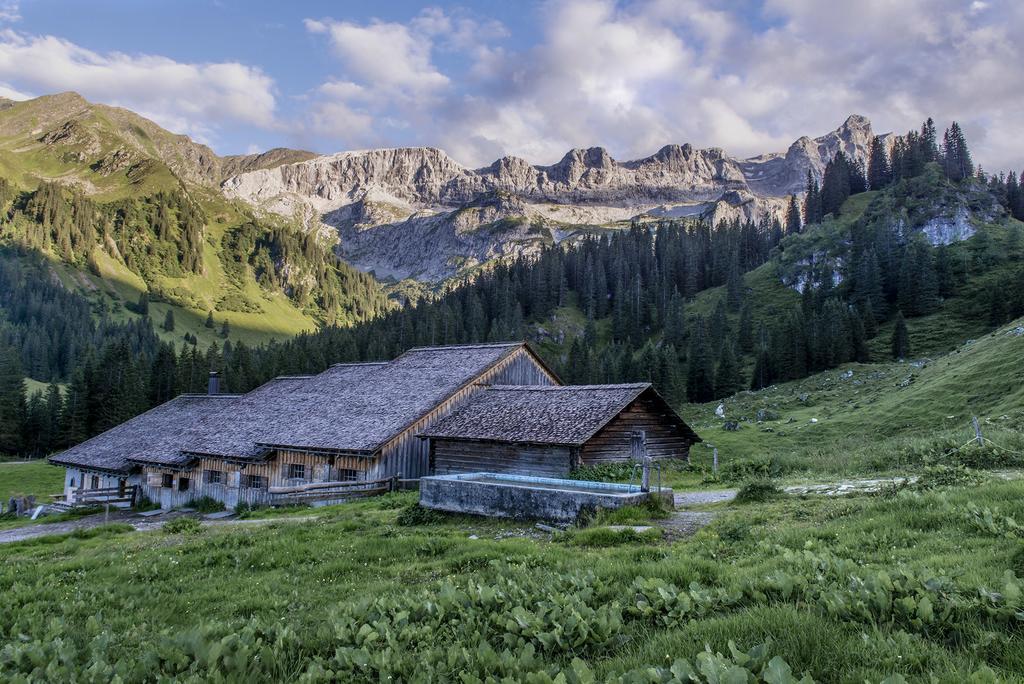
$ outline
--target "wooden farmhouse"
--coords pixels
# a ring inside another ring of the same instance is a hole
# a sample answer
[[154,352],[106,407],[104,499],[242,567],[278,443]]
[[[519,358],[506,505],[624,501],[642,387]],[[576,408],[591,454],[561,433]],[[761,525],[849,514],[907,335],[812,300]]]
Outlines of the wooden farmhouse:
[[207,496],[232,507],[242,503],[258,505],[330,500],[361,486],[398,478],[415,479],[433,472],[455,472],[460,469],[563,474],[574,465],[629,458],[628,434],[631,429],[646,429],[650,452],[657,457],[686,457],[688,446],[698,438],[648,385],[568,387],[551,392],[531,391],[560,386],[560,380],[525,343],[507,343],[416,348],[389,362],[335,365],[314,376],[278,377],[244,395],[220,394],[214,376],[208,395],[182,395],[49,459],[66,468],[64,496],[66,506],[136,493],[170,509]]
[[476,394],[446,417],[425,430],[421,437],[430,443],[430,463],[434,474],[441,475],[475,472],[508,473],[562,478],[576,467],[631,461],[631,437],[635,431],[644,431],[648,456],[656,460],[671,459],[688,459],[690,445],[701,440],[649,384],[573,386],[492,386]]

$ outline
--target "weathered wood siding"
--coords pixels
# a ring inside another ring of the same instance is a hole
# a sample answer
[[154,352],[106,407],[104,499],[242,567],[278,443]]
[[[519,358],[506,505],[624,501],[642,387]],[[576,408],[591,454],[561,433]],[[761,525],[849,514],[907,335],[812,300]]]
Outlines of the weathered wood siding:
[[[68,467],[65,472],[64,485],[64,496],[69,496],[78,491],[87,491],[91,489],[104,489],[118,487],[121,481],[124,481],[126,489],[130,490],[132,486],[140,484],[140,477],[136,475],[119,476],[95,471],[90,471],[72,467]],[[93,477],[97,478],[96,487],[93,486]]]
[[451,412],[455,408],[484,386],[501,384],[528,385],[550,385],[559,384],[556,378],[539,364],[525,348],[520,348],[480,376],[471,384],[463,388],[412,425],[383,447],[379,457],[368,476],[371,480],[400,475],[404,478],[417,478],[430,474],[430,457],[428,441],[417,437],[423,430]]
[[[226,462],[215,458],[203,458],[192,470],[180,471],[147,466],[143,469],[141,493],[164,508],[182,507],[197,499],[208,496],[223,503],[230,509],[242,502],[255,505],[269,503],[269,488],[289,486],[315,482],[325,482],[347,479],[354,470],[357,480],[365,480],[368,459],[352,456],[332,456],[292,451],[278,451],[265,462],[256,464],[242,464]],[[255,475],[263,478],[265,486],[260,488],[242,487],[242,475]],[[305,465],[305,478],[288,478],[288,467],[291,463]],[[221,471],[221,483],[208,482],[206,471]],[[189,489],[184,492],[180,491],[180,480],[183,476],[189,478]],[[162,487],[164,473],[171,475],[171,487]]]
[[432,459],[434,475],[442,475],[478,472],[507,473],[548,477],[564,477],[570,471],[572,464],[571,448],[559,446],[534,445],[494,442],[483,442],[437,439],[432,439]]
[[[264,463],[241,465],[210,458],[202,459],[196,467],[187,471],[145,466],[139,483],[143,494],[165,508],[185,506],[191,501],[207,496],[222,502],[230,508],[241,502],[260,504],[270,501],[267,488],[254,489],[240,486],[242,473],[262,476],[270,488],[313,482],[344,480],[354,470],[358,480],[375,480],[400,475],[404,478],[417,478],[430,473],[429,443],[417,437],[425,428],[449,413],[462,402],[486,385],[503,384],[558,384],[558,380],[548,371],[523,347],[514,352],[414,423],[384,446],[376,458],[357,456],[333,456],[283,450],[277,452]],[[306,465],[306,477],[301,480],[289,479],[286,466],[292,462]],[[205,482],[205,470],[220,470],[223,474],[223,483],[215,484]],[[179,485],[181,476],[189,478],[189,490],[181,493]],[[162,487],[163,473],[172,474],[172,487]]]
[[630,449],[630,438],[633,430],[643,430],[646,435],[647,452],[653,459],[688,458],[690,438],[660,403],[646,395],[641,395],[582,446],[580,453],[582,464],[587,465],[631,460]]

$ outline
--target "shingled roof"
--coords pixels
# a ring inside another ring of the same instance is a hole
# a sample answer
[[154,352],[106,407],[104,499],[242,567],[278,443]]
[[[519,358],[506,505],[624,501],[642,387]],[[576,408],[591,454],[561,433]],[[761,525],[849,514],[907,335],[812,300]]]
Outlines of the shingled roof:
[[[357,384],[326,393],[316,386],[308,386],[309,394],[295,407],[289,407],[290,419],[279,423],[253,441],[263,445],[302,447],[371,453],[375,451],[510,354],[525,346],[520,343],[415,348],[380,368]],[[313,410],[326,399],[335,404],[335,410]]]
[[493,386],[473,396],[450,414],[433,425],[419,436],[425,437],[465,440],[579,446],[585,443],[642,394],[648,393],[662,403],[691,439],[697,443],[700,439],[647,383],[632,384],[565,386]]
[[198,421],[201,416],[211,413],[217,413],[236,403],[240,399],[240,395],[182,395],[50,458],[51,462],[59,465],[74,466],[126,475],[132,468],[131,458],[142,458],[154,462],[180,463],[183,459],[180,453],[183,430]]
[[265,456],[271,446],[302,448],[371,454],[505,358],[526,345],[522,343],[488,344],[414,348],[391,362],[334,365],[316,376],[279,377],[244,395],[183,395],[50,459],[56,464],[128,472],[133,462],[184,466],[201,454],[255,461]]

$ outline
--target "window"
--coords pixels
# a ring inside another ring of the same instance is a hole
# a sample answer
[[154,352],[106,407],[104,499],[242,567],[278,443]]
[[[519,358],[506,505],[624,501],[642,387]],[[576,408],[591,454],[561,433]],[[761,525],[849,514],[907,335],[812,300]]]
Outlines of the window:
[[188,491],[190,482],[188,477],[179,477],[178,482],[178,491],[183,492]]
[[217,484],[215,485],[223,484],[223,472],[219,470],[204,470],[205,483],[210,484]]
[[173,488],[173,474],[169,473],[163,473],[161,477],[161,486],[164,488]]
[[99,476],[94,475],[91,476],[90,487],[92,489],[100,489],[100,480]]
[[305,479],[305,464],[288,464],[287,469],[287,479]]
[[242,474],[240,477],[240,485],[242,488],[257,489],[262,489],[266,488],[266,480],[263,476],[257,475]]
[[340,481],[357,481],[359,478],[359,471],[352,469],[337,469],[337,476]]

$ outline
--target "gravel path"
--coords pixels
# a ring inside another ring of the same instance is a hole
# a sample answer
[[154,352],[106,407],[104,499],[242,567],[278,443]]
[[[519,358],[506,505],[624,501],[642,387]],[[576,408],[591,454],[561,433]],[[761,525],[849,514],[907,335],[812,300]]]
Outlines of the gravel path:
[[734,489],[728,489],[724,490],[712,490],[674,493],[674,503],[677,508],[696,505],[702,505],[730,501],[735,498],[738,490]]
[[714,520],[717,515],[712,512],[690,511],[677,511],[666,519],[657,522],[657,525],[663,528],[666,540],[675,540],[691,536]]
[[[106,521],[102,513],[83,517],[76,520],[51,524],[41,523],[0,531],[0,545],[27,540],[50,535],[60,535],[93,528],[109,523],[129,523],[136,531],[151,531],[160,529],[167,523],[176,518],[191,513],[180,511],[171,511],[152,517],[143,517],[132,511],[112,511]],[[201,520],[201,525],[210,527],[250,525],[254,526],[267,525],[279,522],[308,522],[317,520],[319,516],[295,516],[293,517],[282,517],[247,519],[230,518],[211,520]]]

